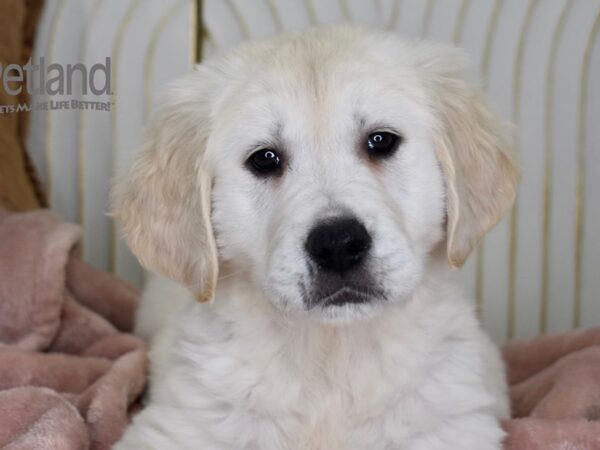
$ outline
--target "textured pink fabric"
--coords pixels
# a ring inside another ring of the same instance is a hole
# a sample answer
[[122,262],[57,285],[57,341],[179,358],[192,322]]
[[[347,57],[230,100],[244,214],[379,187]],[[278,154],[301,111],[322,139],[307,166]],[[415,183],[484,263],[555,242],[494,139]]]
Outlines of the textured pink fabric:
[[15,450],[36,449],[53,450],[108,449],[118,439],[127,423],[128,414],[143,390],[146,378],[147,360],[145,344],[127,331],[131,331],[138,295],[135,289],[111,275],[94,270],[77,257],[77,243],[81,234],[78,226],[64,223],[53,213],[47,210],[17,214],[0,210],[0,448]]
[[505,423],[505,427],[509,434],[505,446],[505,450],[600,450],[600,327],[584,331],[574,331],[560,335],[538,337],[528,341],[512,343],[504,347],[503,352],[508,368],[508,376],[511,387],[512,415],[513,419]]

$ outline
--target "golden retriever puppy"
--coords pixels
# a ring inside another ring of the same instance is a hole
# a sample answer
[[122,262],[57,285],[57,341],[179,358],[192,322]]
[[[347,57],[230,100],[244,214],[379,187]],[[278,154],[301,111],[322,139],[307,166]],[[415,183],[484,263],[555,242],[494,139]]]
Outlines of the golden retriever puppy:
[[130,173],[115,185],[113,210],[133,251],[145,266],[187,287],[187,291],[162,280],[150,282],[140,313],[139,329],[153,336],[151,387],[148,406],[135,419],[116,449],[253,450],[500,450],[503,433],[499,420],[509,415],[503,367],[497,351],[479,327],[472,304],[459,289],[455,268],[461,266],[479,240],[498,222],[514,201],[518,172],[508,150],[506,130],[488,108],[468,75],[469,67],[462,51],[445,45],[405,41],[394,35],[349,27],[329,27],[248,44],[202,65],[170,87]]

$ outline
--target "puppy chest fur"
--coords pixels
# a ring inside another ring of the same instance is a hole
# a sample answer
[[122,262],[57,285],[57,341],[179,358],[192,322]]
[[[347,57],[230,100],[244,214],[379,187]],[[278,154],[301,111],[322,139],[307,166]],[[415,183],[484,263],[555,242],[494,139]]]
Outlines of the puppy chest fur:
[[496,350],[484,340],[470,307],[457,296],[440,303],[423,292],[406,306],[372,322],[346,328],[286,321],[246,299],[245,313],[240,312],[239,299],[221,298],[221,304],[209,312],[201,305],[189,304],[173,319],[171,331],[162,334],[156,347],[163,347],[160,355],[156,352],[151,404],[137,419],[120,448],[157,448],[272,449],[451,449],[497,449],[502,435],[495,418],[507,415],[501,364]]

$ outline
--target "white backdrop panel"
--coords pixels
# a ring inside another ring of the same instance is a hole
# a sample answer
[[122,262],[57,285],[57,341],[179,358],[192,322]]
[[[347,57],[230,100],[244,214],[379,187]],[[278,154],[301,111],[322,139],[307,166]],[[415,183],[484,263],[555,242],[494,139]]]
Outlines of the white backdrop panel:
[[[268,37],[282,31],[297,30],[324,23],[355,22],[381,29],[390,29],[410,38],[429,38],[453,42],[465,48],[483,77],[492,104],[500,115],[517,125],[515,142],[524,172],[516,209],[489,235],[463,270],[467,292],[478,304],[484,324],[497,341],[533,335],[545,330],[556,331],[600,323],[600,218],[600,76],[600,0],[338,0],[205,0],[203,6],[203,54],[207,57],[247,39]],[[157,95],[167,82],[190,70],[194,61],[196,26],[196,0],[48,0],[37,42],[37,54],[55,62],[96,64],[112,57],[114,103],[112,112],[86,111],[34,112],[28,146],[49,190],[51,205],[69,220],[84,224],[83,256],[99,268],[114,271],[137,284],[143,281],[143,273],[121,240],[106,212],[110,179],[127,168],[142,137],[142,127],[156,104]]]

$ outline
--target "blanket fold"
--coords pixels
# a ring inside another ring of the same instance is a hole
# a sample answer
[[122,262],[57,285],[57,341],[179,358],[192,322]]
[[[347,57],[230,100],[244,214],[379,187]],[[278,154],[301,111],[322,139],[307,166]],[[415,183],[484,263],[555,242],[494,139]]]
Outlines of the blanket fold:
[[48,449],[53,450],[107,450],[120,436],[128,421],[129,412],[135,405],[145,385],[147,366],[147,353],[144,342],[131,334],[138,295],[137,290],[114,276],[93,269],[78,258],[79,226],[62,222],[56,214],[45,210],[16,215],[0,209],[0,448],[14,450]]
[[525,341],[510,343],[503,348],[503,355],[507,365],[510,388],[513,419],[504,423],[508,435],[505,445],[505,450],[600,450],[600,327],[587,330],[578,330],[556,335],[544,335]]

